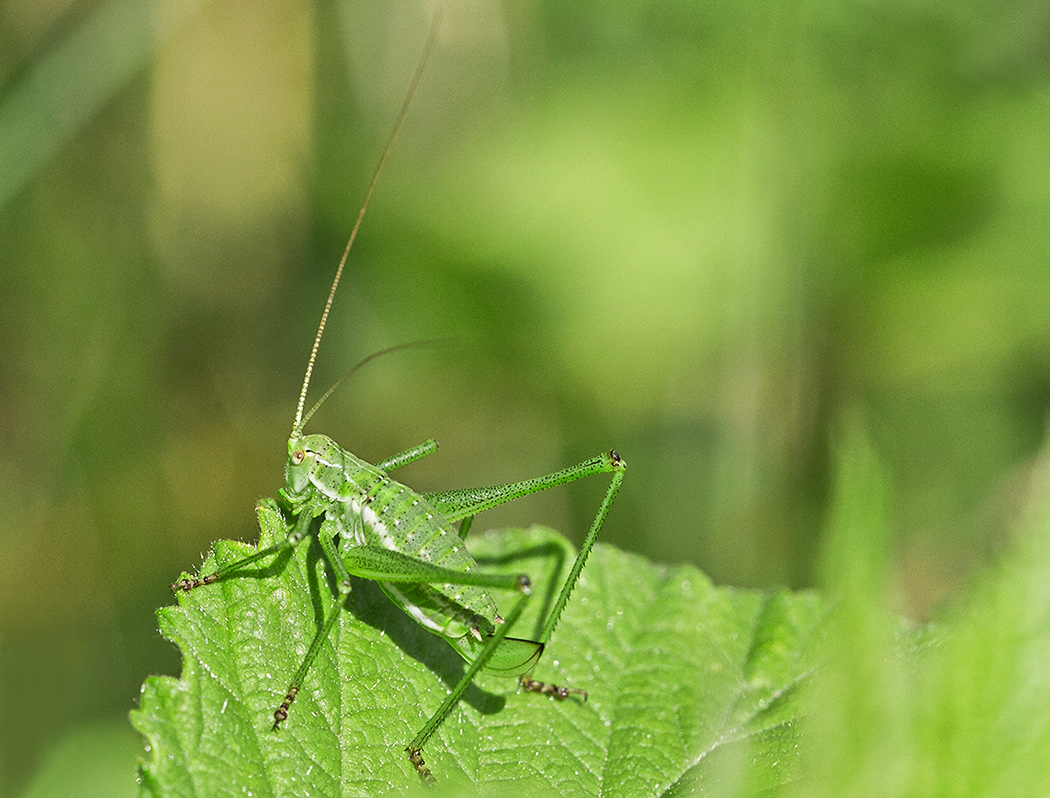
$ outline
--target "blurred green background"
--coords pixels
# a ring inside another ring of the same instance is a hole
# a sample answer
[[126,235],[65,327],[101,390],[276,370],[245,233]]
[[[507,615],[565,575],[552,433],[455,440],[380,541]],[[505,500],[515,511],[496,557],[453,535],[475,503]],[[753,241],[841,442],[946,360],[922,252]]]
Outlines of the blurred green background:
[[[1018,2],[622,3],[449,0],[437,48],[358,240],[319,360],[314,397],[363,355],[401,341],[450,337],[452,344],[388,356],[355,376],[310,424],[371,461],[434,436],[442,449],[400,476],[426,491],[503,481],[548,472],[615,445],[631,466],[603,539],[663,562],[694,562],[723,584],[813,585],[835,431],[845,414],[863,417],[893,478],[894,574],[902,614],[930,618],[1002,544],[1015,514],[1017,488],[1043,436],[1050,379],[1050,18],[1046,3]],[[179,672],[176,650],[157,634],[154,608],[172,602],[167,586],[218,538],[255,539],[253,503],[278,489],[299,384],[328,283],[426,37],[431,3],[214,0],[4,0],[0,5],[0,489],[0,703],[4,708],[0,790],[43,794],[53,773],[104,768],[103,750],[132,764],[139,743],[125,720],[146,674]],[[486,526],[544,521],[578,541],[606,487],[597,481],[521,501],[477,521]]]

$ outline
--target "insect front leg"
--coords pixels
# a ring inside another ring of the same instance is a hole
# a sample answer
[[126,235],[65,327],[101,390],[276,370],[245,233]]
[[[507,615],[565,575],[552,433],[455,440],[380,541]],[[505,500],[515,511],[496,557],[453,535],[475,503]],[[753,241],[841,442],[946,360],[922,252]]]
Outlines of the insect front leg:
[[273,731],[277,731],[283,721],[287,719],[290,708],[298,694],[308,672],[345,605],[351,591],[350,574],[337,552],[334,542],[337,527],[327,518],[322,522],[318,538],[324,555],[332,567],[337,579],[337,597],[324,621],[314,637],[303,660],[293,676],[285,697],[274,713]]
[[[257,513],[260,530],[260,549],[254,553],[221,567],[217,571],[202,577],[185,577],[171,586],[172,591],[187,591],[234,576],[248,566],[267,557],[289,553],[308,536],[312,519],[307,513],[301,513],[290,529],[274,499],[267,499],[258,504]],[[288,716],[288,712],[300,689],[304,679],[340,612],[350,591],[350,577],[336,553],[333,540],[335,529],[327,520],[321,524],[320,543],[325,556],[332,564],[338,579],[338,598],[312,642],[302,663],[295,673],[284,699],[274,713],[274,732]],[[261,544],[268,540],[277,540],[266,547]]]
[[264,547],[260,547],[255,553],[225,565],[213,572],[204,576],[194,577],[185,576],[170,586],[173,592],[182,591],[186,592],[205,585],[212,584],[233,575],[254,563],[274,555],[281,555],[290,551],[301,542],[308,532],[310,519],[302,515],[290,529],[275,501],[270,498],[260,502],[257,508],[257,516],[260,529],[260,546],[263,541],[278,541]]

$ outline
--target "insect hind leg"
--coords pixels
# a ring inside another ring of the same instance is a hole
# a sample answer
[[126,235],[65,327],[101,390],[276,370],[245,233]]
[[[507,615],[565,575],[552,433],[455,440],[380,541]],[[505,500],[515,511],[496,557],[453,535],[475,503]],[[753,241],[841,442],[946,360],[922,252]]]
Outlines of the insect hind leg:
[[471,663],[457,685],[450,691],[442,704],[415,736],[405,750],[410,761],[423,781],[432,784],[435,780],[422,755],[423,747],[448,715],[479,671],[483,668],[506,638],[508,632],[519,619],[531,595],[531,583],[526,575],[517,575],[515,588],[521,593],[520,597],[503,623],[498,625],[495,632],[487,641],[484,648],[476,659]]

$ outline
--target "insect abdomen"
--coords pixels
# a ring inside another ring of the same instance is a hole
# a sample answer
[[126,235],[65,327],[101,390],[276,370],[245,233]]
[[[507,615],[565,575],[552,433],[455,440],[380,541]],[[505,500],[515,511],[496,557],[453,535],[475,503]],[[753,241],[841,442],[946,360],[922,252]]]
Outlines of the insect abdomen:
[[[422,496],[332,443],[323,454],[328,467],[338,467],[342,474],[341,485],[334,491],[330,479],[322,479],[335,502],[327,513],[339,515],[344,545],[378,545],[452,570],[467,571],[476,567],[476,562],[454,529]],[[472,632],[475,626],[480,633],[491,634],[498,616],[495,604],[488,592],[479,587],[447,584],[380,583],[382,588],[393,601],[425,628],[454,641]]]

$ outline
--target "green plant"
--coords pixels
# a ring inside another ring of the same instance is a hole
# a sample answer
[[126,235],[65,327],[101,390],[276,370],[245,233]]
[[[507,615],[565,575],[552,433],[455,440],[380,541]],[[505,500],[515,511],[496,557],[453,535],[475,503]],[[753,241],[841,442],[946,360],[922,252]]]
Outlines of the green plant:
[[[662,795],[691,784],[721,782],[771,787],[797,778],[799,688],[813,668],[808,654],[826,604],[814,594],[767,593],[716,587],[694,566],[664,567],[598,544],[543,660],[556,679],[588,689],[587,703],[516,694],[513,680],[483,675],[439,731],[428,760],[441,778],[484,787],[515,783],[522,795]],[[284,693],[284,663],[294,662],[317,628],[317,608],[330,591],[318,553],[303,547],[282,570],[221,583],[221,589],[192,592],[183,606],[160,610],[162,632],[180,646],[184,657],[183,678],[150,678],[133,722],[149,739],[152,756],[143,769],[143,784],[155,795],[239,795],[244,787],[256,795],[398,795],[420,780],[401,749],[463,671],[463,662],[448,646],[401,613],[372,582],[359,582],[299,701],[295,718],[275,734],[269,729],[273,703]],[[536,528],[488,533],[471,542],[480,562],[490,569],[536,574],[536,598],[521,622],[526,630],[540,620],[545,589],[563,579],[574,555],[565,539],[549,529]],[[217,544],[221,560],[247,554],[251,547],[227,542]],[[741,773],[739,765],[755,760],[765,764]]]

